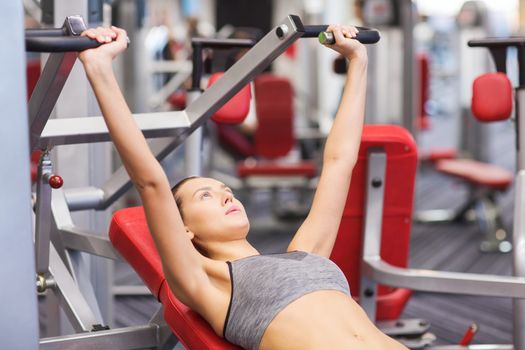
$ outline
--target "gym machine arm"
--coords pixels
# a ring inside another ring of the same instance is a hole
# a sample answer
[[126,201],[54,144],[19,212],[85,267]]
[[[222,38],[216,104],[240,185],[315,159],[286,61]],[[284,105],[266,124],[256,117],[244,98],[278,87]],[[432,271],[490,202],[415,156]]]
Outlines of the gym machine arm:
[[[188,135],[200,126],[257,74],[288,48],[293,42],[302,37],[316,37],[328,27],[326,25],[314,26],[304,26],[298,16],[290,15],[279,25],[265,36],[256,44],[213,85],[194,101],[183,111],[159,113],[134,114],[146,137],[156,137],[173,136],[172,140],[154,152],[157,158],[161,160],[182,143]],[[49,120],[33,147],[46,148],[62,144],[71,144],[109,141],[109,135],[101,117]],[[67,191],[67,199],[71,204],[71,210],[95,209],[103,210],[110,206],[121,194],[131,187],[131,182],[123,169],[118,169],[100,190],[95,188],[72,189]],[[364,37],[376,37],[370,43],[379,40],[378,31],[361,28],[360,34]]]

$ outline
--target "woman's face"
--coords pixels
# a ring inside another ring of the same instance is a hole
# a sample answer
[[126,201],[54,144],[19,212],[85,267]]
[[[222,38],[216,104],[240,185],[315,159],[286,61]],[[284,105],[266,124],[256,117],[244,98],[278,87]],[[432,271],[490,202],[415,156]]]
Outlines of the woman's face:
[[211,241],[222,242],[246,238],[249,228],[249,221],[242,203],[234,197],[230,188],[215,179],[199,177],[189,180],[181,186],[177,194],[181,198],[182,204],[182,210],[184,214],[184,223],[188,230],[192,232],[197,243],[204,244]]

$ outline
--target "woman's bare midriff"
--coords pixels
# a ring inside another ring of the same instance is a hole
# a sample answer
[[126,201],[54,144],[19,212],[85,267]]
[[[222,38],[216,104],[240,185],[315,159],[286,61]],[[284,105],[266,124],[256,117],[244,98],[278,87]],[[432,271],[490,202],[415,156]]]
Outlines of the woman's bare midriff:
[[353,299],[341,292],[328,290],[308,294],[292,302],[275,317],[266,330],[261,341],[259,350],[278,350],[282,349],[291,350],[298,349],[303,350],[316,349],[375,350],[379,349],[388,350],[408,350],[404,346],[380,332]]

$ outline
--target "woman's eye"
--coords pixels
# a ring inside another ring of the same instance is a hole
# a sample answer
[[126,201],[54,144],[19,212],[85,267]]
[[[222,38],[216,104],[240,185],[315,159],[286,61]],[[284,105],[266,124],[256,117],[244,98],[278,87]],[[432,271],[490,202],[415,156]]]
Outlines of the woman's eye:
[[200,199],[208,198],[212,196],[211,195],[209,192],[204,192],[200,195]]

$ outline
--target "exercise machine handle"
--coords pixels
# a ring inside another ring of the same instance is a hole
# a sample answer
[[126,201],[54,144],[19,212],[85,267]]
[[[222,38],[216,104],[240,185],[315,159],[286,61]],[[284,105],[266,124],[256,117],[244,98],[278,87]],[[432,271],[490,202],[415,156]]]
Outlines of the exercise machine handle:
[[191,41],[193,47],[197,46],[201,46],[203,48],[223,49],[236,48],[249,48],[255,45],[255,41],[250,39],[230,39],[208,38],[202,38],[196,37],[198,38],[192,38]]
[[87,29],[82,17],[77,15],[66,17],[63,26],[59,28],[25,29],[25,36],[26,51],[39,52],[76,52],[100,46],[102,44],[89,38],[80,36],[83,31]]
[[[332,33],[325,31],[328,29],[328,25],[308,25],[304,27],[304,33],[302,37],[311,38],[318,37],[321,43],[330,45],[335,43],[335,39]],[[356,27],[359,31],[355,39],[364,44],[372,44],[377,43],[380,39],[380,33],[376,29],[364,27]]]
[[50,52],[54,53],[59,52],[76,52],[98,47],[102,44],[87,37],[65,36],[61,37],[33,36],[26,36],[25,42],[26,44],[26,51],[35,52]]

